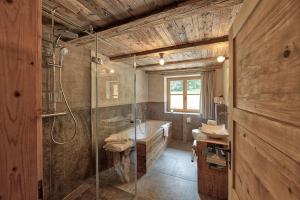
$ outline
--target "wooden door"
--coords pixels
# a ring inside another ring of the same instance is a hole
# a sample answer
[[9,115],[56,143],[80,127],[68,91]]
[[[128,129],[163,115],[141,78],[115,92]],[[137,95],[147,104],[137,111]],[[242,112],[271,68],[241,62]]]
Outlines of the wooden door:
[[230,137],[232,148],[232,163],[229,175],[229,199],[252,200],[300,200],[300,194],[300,0],[249,0],[244,2],[244,5],[232,27],[230,33],[230,104],[229,120]]
[[38,199],[38,183],[41,187],[42,169],[42,155],[41,104],[42,99],[41,82],[41,21],[42,15],[41,10],[41,0],[4,0],[0,2],[0,200],[34,200]]

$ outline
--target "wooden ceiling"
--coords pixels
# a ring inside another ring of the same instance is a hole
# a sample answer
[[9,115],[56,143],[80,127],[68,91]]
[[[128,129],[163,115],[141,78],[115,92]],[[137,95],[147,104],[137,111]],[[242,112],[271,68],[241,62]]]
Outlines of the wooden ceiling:
[[[198,67],[216,65],[216,57],[220,55],[228,56],[228,46],[226,39],[230,27],[242,4],[242,0],[171,0],[100,0],[43,0],[44,16],[49,19],[49,10],[57,7],[57,21],[71,30],[75,32],[79,32],[84,29],[88,30],[89,25],[92,25],[98,36],[99,45],[98,51],[104,55],[109,57],[113,60],[131,64],[133,59],[132,55],[137,54],[137,65],[142,69],[148,71],[170,69]],[[87,35],[83,33],[80,38],[68,42],[78,46],[85,46],[95,50],[95,36],[91,35]],[[157,65],[159,58],[159,53],[164,53],[166,65],[162,66]],[[48,13],[44,11],[48,9]]]

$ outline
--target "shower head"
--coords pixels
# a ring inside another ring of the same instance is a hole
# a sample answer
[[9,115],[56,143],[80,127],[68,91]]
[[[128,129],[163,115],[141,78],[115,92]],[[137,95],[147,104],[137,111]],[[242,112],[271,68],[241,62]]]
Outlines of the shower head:
[[69,51],[66,47],[62,47],[60,50],[60,58],[59,63],[61,67],[63,64],[63,62],[64,56],[68,54],[69,52]]
[[63,56],[67,55],[69,52],[69,50],[65,47],[64,47],[60,49],[60,54]]

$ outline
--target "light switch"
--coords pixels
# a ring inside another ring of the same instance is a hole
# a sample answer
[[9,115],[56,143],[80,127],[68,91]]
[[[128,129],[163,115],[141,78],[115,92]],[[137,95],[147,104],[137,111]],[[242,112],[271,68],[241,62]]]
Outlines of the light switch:
[[187,123],[191,123],[191,117],[187,117],[186,120]]

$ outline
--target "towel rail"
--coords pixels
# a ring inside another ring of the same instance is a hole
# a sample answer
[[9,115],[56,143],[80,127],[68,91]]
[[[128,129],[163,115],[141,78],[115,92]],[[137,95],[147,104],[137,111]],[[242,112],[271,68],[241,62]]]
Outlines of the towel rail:
[[45,118],[54,117],[67,115],[67,112],[62,112],[60,113],[54,113],[46,114],[42,114],[42,118]]

